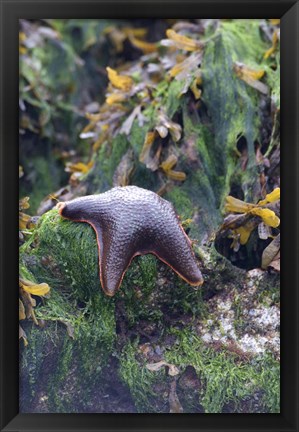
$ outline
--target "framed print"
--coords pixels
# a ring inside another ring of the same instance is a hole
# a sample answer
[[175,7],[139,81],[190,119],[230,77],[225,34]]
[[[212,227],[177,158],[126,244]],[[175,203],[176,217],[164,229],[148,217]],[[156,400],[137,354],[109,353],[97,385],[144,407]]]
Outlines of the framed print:
[[1,309],[1,431],[45,430],[152,431],[222,430],[298,431],[298,263],[298,188],[298,2],[289,1],[136,2],[132,1],[42,2],[1,0]]

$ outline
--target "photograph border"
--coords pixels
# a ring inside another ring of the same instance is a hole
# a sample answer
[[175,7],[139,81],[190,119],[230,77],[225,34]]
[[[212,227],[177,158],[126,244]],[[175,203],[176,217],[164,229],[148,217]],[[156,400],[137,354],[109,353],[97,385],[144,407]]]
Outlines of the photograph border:
[[[222,0],[194,1],[156,0],[150,1],[50,0],[0,0],[1,10],[1,73],[0,78],[1,110],[1,152],[0,156],[1,194],[0,254],[1,296],[1,370],[0,431],[7,431],[117,431],[235,431],[298,431],[298,345],[298,215],[298,140],[299,134],[298,85],[299,5],[298,1],[276,0]],[[18,291],[16,287],[18,275],[18,145],[18,46],[18,19],[59,18],[94,18],[172,18],[281,18],[281,151],[282,224],[281,323],[281,414],[85,414],[19,414],[18,318]]]

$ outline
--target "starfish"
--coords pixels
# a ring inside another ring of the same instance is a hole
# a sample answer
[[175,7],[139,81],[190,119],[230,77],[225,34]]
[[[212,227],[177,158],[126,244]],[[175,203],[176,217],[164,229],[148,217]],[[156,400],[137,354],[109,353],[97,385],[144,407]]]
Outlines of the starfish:
[[64,202],[59,202],[56,207],[62,217],[78,222],[85,222],[91,225],[96,234],[99,254],[99,270],[101,285],[106,295],[111,296],[115,295],[120,286],[125,273],[133,258],[138,255],[153,254],[169,266],[183,279],[190,284],[197,286],[204,282],[193,251],[191,242],[181,225],[172,204],[151,191],[134,186],[125,187],[116,187],[102,194],[87,196]]

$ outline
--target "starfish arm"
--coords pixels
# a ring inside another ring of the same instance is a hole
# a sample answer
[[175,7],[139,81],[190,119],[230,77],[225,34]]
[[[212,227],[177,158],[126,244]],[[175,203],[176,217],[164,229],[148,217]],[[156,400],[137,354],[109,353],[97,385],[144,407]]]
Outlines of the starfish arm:
[[100,278],[102,287],[106,295],[110,296],[114,296],[120,286],[125,273],[135,255],[137,254],[134,248],[134,242],[126,235],[121,235],[113,231],[113,229],[109,229],[105,231],[99,230],[97,236],[100,241],[99,250],[99,258]]
[[153,252],[155,255],[169,266],[188,283],[195,286],[203,284],[203,278],[198,266],[192,247],[190,240],[179,223],[173,223],[174,219],[173,219],[166,222],[165,226],[159,232],[164,234],[160,235],[155,242],[155,246]]

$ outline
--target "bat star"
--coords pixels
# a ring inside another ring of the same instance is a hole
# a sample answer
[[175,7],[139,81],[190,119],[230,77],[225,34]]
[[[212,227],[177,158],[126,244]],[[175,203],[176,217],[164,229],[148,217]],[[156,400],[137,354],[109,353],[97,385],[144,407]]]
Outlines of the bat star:
[[61,202],[57,204],[58,211],[62,217],[78,222],[85,222],[91,225],[96,232],[99,256],[99,270],[101,285],[106,295],[111,296],[115,295],[120,286],[125,273],[133,258],[138,255],[153,254],[169,266],[183,279],[191,285],[201,285],[203,281],[202,275],[198,267],[196,259],[192,249],[191,242],[181,225],[172,204],[151,191],[134,186],[127,186],[114,188],[102,194],[86,196],[65,202]]

